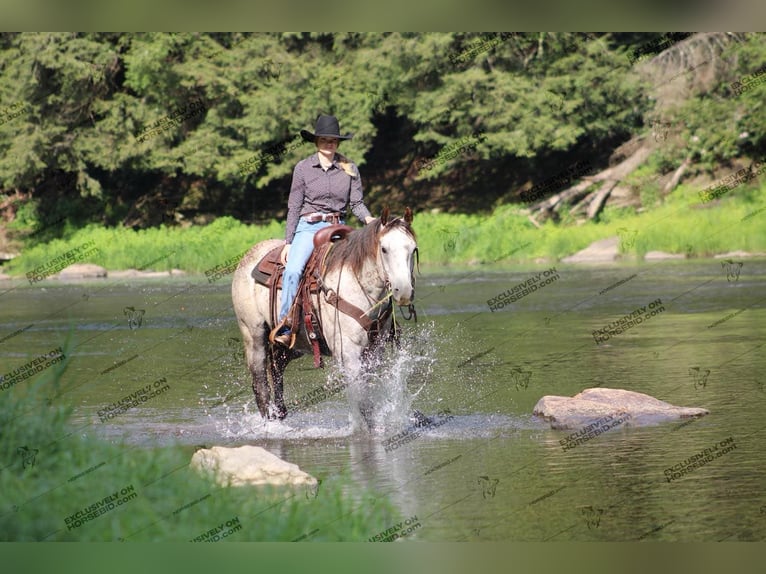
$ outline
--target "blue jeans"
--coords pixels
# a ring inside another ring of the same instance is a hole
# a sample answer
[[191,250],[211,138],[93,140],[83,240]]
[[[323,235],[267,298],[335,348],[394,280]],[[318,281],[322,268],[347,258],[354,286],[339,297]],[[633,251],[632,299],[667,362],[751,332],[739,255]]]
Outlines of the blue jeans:
[[278,320],[282,320],[287,314],[295,298],[302,273],[313,250],[313,237],[318,230],[333,224],[328,222],[309,223],[300,218],[290,249],[286,266],[284,271],[280,310]]

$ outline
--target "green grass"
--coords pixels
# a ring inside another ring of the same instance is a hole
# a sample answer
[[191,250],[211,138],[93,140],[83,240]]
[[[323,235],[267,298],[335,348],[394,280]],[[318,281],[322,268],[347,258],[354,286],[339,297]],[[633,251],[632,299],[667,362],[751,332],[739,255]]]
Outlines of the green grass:
[[[757,189],[742,187],[730,192],[720,200],[704,204],[700,203],[698,189],[681,185],[662,203],[639,214],[629,209],[606,209],[598,221],[581,225],[547,222],[539,230],[513,205],[500,206],[490,215],[416,213],[414,220],[423,268],[433,265],[532,261],[541,257],[554,262],[587,246],[594,241],[623,233],[630,233],[636,238],[632,245],[620,244],[624,254],[642,257],[647,251],[659,250],[701,257],[733,250],[766,251],[766,211],[742,221],[746,215],[766,206],[766,184]],[[2,271],[18,277],[77,246],[92,241],[100,251],[86,260],[112,270],[134,268],[164,271],[176,268],[189,272],[202,273],[245,251],[251,245],[263,239],[284,237],[284,223],[275,221],[263,226],[245,225],[226,215],[208,225],[183,228],[160,227],[137,231],[120,228],[105,229],[93,225],[66,233],[65,238],[25,247],[21,256],[11,261]],[[647,191],[646,196],[655,198],[656,193]]]
[[[194,449],[187,446],[155,448],[105,442],[75,429],[70,423],[71,409],[55,401],[49,406],[43,396],[53,395],[66,364],[52,367],[23,392],[16,388],[3,391],[0,409],[0,541],[176,541],[183,542],[194,539],[227,520],[238,518],[241,529],[226,539],[233,541],[290,541],[316,530],[309,541],[363,541],[395,522],[392,507],[387,499],[357,488],[344,476],[318,476],[322,481],[315,499],[307,496],[304,488],[221,487],[187,467]],[[137,497],[69,531],[65,520],[79,510],[89,506],[118,490],[132,487]],[[36,452],[34,463],[25,465],[18,449],[23,447]],[[93,467],[99,467],[78,478],[74,477]],[[180,510],[203,497],[202,501]]]
[[209,225],[184,228],[171,228],[163,226],[137,231],[126,228],[103,228],[93,224],[68,234],[65,238],[27,247],[23,251],[22,256],[11,261],[7,268],[10,273],[24,274],[77,246],[92,242],[100,252],[82,261],[97,264],[111,270],[132,268],[136,269],[162,271],[175,268],[193,272],[201,272],[222,263],[227,259],[241,253],[254,243],[266,238],[283,236],[284,226],[276,222],[266,226],[247,226],[230,217],[221,217]]
[[742,221],[745,216],[766,206],[766,186],[756,189],[736,189],[717,202],[701,204],[696,187],[680,186],[663,204],[639,214],[629,209],[607,209],[600,217],[600,221],[580,225],[545,223],[539,230],[514,206],[502,206],[487,217],[475,215],[417,214],[414,221],[422,260],[428,263],[444,264],[474,262],[486,263],[499,259],[503,261],[531,261],[542,258],[555,262],[584,248],[596,240],[614,236],[634,237],[634,241],[621,243],[621,252],[627,256],[641,257],[648,251],[657,250],[702,257],[739,249],[754,252],[766,252],[766,210]]

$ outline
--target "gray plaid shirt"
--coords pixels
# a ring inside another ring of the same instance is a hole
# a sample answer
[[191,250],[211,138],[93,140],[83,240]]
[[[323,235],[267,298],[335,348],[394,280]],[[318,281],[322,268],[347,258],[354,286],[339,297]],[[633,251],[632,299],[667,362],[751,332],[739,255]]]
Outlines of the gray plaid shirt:
[[351,162],[350,169],[356,176],[350,176],[339,164],[339,157],[337,153],[332,164],[327,171],[323,170],[316,152],[309,157],[298,162],[294,170],[289,198],[286,231],[286,243],[290,244],[293,240],[300,217],[314,212],[327,213],[340,212],[345,216],[348,204],[352,212],[364,223],[366,217],[372,216],[363,201],[361,176],[356,165]]

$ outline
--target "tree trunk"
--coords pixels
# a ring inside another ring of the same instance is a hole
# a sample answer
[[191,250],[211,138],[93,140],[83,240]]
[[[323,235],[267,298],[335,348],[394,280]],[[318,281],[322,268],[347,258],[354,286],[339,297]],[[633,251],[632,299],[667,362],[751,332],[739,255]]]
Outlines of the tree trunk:
[[676,170],[671,178],[662,190],[662,194],[666,195],[671,192],[678,184],[681,178],[687,169],[691,162],[691,158],[689,155]]
[[587,218],[590,220],[594,219],[601,210],[605,201],[618,182],[613,180],[610,180],[605,183],[597,193],[588,207]]
[[583,209],[588,205],[587,216],[590,220],[599,213],[609,195],[619,182],[645,162],[655,147],[650,140],[645,140],[644,144],[639,147],[634,153],[616,165],[605,169],[593,176],[586,176],[578,183],[546,199],[529,206],[527,213],[533,216],[538,215],[544,218],[551,215],[551,212],[559,212],[562,206],[572,204],[580,199],[594,183],[605,183],[599,190],[586,195],[572,210],[577,211]]

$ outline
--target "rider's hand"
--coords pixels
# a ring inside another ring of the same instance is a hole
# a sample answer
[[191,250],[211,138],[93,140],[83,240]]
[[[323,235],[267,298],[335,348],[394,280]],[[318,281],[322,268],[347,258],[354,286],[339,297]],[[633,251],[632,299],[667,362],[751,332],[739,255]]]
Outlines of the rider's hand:
[[286,266],[288,256],[290,248],[290,244],[285,244],[280,254],[280,260],[282,264]]
[[370,216],[366,216],[365,219],[365,224],[369,224],[373,222],[376,218]]

